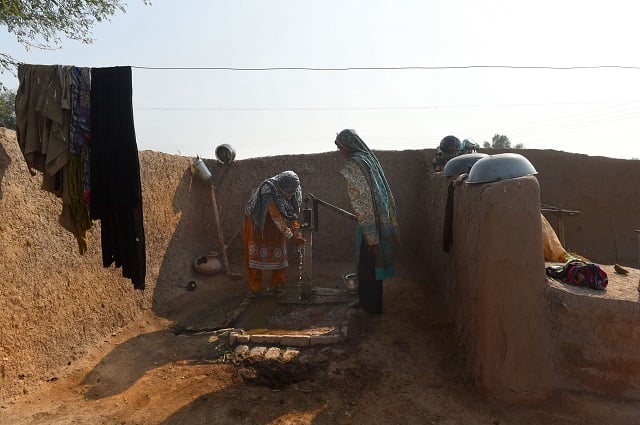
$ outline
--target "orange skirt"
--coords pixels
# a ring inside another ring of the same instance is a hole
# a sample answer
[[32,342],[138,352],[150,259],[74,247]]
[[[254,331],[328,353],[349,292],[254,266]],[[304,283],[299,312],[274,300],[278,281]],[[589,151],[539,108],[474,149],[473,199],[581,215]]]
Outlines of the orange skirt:
[[245,216],[243,232],[243,237],[245,252],[248,262],[248,267],[263,270],[269,270],[282,269],[288,267],[287,245],[285,237],[275,225],[269,215],[266,216],[262,236],[252,222],[250,216]]

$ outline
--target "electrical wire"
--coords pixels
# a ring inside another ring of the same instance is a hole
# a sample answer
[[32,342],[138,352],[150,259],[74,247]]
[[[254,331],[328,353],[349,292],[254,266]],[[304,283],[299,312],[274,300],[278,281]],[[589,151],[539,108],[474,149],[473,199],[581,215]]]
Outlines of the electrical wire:
[[524,107],[547,106],[578,105],[601,104],[615,103],[616,105],[628,103],[640,102],[640,100],[632,100],[630,101],[601,101],[567,102],[531,103],[501,104],[484,104],[462,105],[440,105],[406,106],[399,105],[391,106],[385,106],[365,107],[361,106],[345,107],[169,107],[133,106],[136,110],[159,111],[333,111],[356,110],[417,110],[440,109],[492,108]]
[[636,107],[610,111],[607,110],[630,105],[638,102],[628,102],[596,110],[588,111],[563,117],[557,118],[527,125],[523,127],[516,127],[508,129],[510,133],[514,138],[523,137],[528,137],[533,135],[546,134],[551,132],[564,131],[605,124],[634,118],[640,115],[640,108]]
[[443,70],[466,69],[510,69],[533,70],[579,70],[602,69],[615,69],[640,70],[640,66],[610,65],[578,66],[526,66],[504,65],[475,65],[453,66],[420,66],[358,67],[298,67],[294,66],[290,67],[161,67],[139,66],[132,65],[131,68],[146,70],[194,70],[249,71],[369,71],[410,70]]
[[[333,72],[356,71],[391,71],[414,70],[453,70],[486,69],[539,70],[565,71],[570,70],[600,70],[604,69],[623,70],[640,70],[640,66],[610,65],[578,66],[527,66],[505,65],[465,65],[463,66],[401,66],[379,67],[225,67],[164,67],[130,66],[135,69],[146,70],[213,71],[232,71],[251,72],[274,71],[310,71]],[[620,101],[598,101],[596,102],[571,102],[471,105],[387,106],[357,107],[149,107],[141,106],[134,109],[142,111],[335,111],[358,110],[366,111],[389,110],[423,110],[452,108],[456,109],[469,108],[498,108],[590,104],[616,103],[612,108],[622,107]],[[555,132],[569,131],[582,128],[636,118],[640,115],[640,110],[631,107],[631,109],[602,113],[602,110],[590,111],[563,118],[555,118],[546,122],[530,124],[522,128],[510,130],[512,138],[529,138],[533,136]],[[634,99],[627,104],[639,101]],[[423,139],[418,136],[414,139]]]
[[529,137],[536,135],[568,131],[611,123],[630,119],[640,117],[640,111],[636,111],[636,112],[609,118],[610,119],[601,118],[586,122],[559,126],[522,133],[516,132],[511,133],[514,138]]

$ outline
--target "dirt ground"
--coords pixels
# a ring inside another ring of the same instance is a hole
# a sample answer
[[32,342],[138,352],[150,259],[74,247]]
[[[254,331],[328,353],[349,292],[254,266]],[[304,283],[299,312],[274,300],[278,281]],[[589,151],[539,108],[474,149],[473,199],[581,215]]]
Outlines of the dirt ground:
[[[591,398],[583,394],[556,394],[550,400],[530,405],[511,405],[484,398],[461,375],[463,361],[456,346],[453,327],[432,295],[425,277],[400,264],[397,276],[384,282],[385,310],[382,315],[368,315],[355,308],[350,309],[348,339],[342,343],[300,349],[300,354],[292,361],[253,361],[236,359],[223,331],[176,332],[176,322],[186,329],[196,317],[202,330],[203,318],[210,317],[213,322],[243,299],[247,282],[230,280],[223,275],[216,279],[215,284],[185,293],[185,301],[190,307],[170,320],[150,315],[136,325],[116,334],[75,366],[67,375],[53,378],[43,386],[0,406],[0,424],[367,424],[622,424],[637,424],[640,420],[640,406],[625,400],[606,400]],[[331,275],[344,265],[317,264],[315,275]]]

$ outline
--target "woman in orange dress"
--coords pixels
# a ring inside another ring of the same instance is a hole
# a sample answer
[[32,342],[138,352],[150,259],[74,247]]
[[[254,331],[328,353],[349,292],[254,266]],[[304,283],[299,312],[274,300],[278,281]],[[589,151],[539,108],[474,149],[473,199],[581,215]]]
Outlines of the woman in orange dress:
[[304,243],[298,219],[302,201],[302,191],[297,174],[292,171],[285,171],[277,175],[263,181],[253,193],[245,208],[245,216],[243,234],[246,273],[251,291],[249,295],[253,297],[261,290],[263,282],[263,270],[271,270],[271,285],[275,287],[275,295],[284,296],[283,286],[286,284],[285,271],[288,266],[287,241],[291,240],[297,245]]

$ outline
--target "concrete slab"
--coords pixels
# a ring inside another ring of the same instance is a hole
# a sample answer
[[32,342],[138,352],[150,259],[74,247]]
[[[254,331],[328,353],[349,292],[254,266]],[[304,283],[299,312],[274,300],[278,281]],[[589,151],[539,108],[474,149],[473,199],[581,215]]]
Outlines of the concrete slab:
[[313,345],[335,344],[341,342],[346,336],[345,332],[347,328],[344,324],[353,305],[357,300],[357,295],[348,294],[345,287],[340,287],[332,280],[325,280],[323,286],[317,285],[313,286],[309,297],[302,298],[300,288],[293,284],[286,285],[286,293],[284,297],[277,298],[270,287],[262,291],[254,298],[245,303],[242,311],[238,312],[232,326],[236,329],[240,330],[249,337],[249,341],[255,343],[268,343],[285,346],[294,346],[303,347]]
[[346,339],[348,328],[348,321],[358,297],[354,294],[349,294],[342,276],[353,267],[349,264],[333,263],[321,265],[315,268],[315,274],[311,287],[310,296],[304,297],[297,278],[296,268],[292,267],[287,271],[287,282],[284,297],[277,297],[269,284],[269,277],[266,273],[264,287],[255,298],[248,297],[248,281],[244,280],[231,282],[223,276],[215,276],[214,282],[199,285],[197,291],[185,293],[184,307],[175,317],[174,334],[194,334],[229,330],[229,342],[232,346],[247,344],[253,346],[261,344],[284,347],[292,346],[301,347],[336,344]]

